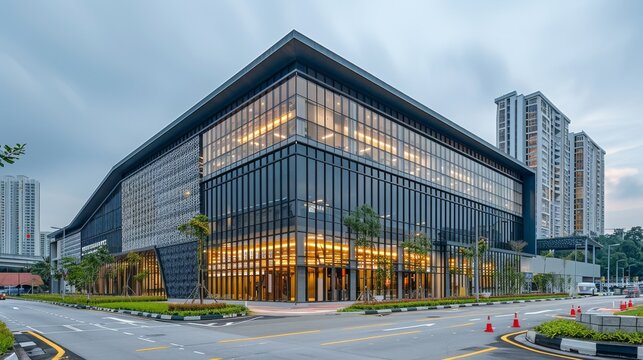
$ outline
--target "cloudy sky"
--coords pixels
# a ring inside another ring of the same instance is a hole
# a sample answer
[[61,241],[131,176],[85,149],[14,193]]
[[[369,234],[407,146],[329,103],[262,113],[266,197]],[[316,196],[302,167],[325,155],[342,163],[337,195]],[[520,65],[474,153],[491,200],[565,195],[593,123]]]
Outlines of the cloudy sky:
[[41,180],[41,229],[65,225],[71,220],[111,167],[294,28],[495,145],[495,111],[494,98],[513,90],[526,94],[540,90],[572,120],[571,131],[584,130],[607,151],[607,191],[606,228],[643,225],[643,40],[643,1],[475,1],[413,2],[367,1],[290,1],[134,1],[73,2],[65,1],[8,1],[0,5],[0,143],[28,143],[28,154],[15,165],[0,169],[0,176],[22,174]]

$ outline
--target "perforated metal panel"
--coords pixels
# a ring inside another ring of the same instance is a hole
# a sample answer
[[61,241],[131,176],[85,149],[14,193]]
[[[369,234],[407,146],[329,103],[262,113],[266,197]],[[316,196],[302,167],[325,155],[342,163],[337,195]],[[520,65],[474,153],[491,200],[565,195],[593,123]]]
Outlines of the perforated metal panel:
[[199,138],[195,137],[153,162],[122,182],[122,251],[129,251],[154,246],[160,247],[193,241],[178,231],[177,226],[187,221],[199,212],[200,199],[199,192]]

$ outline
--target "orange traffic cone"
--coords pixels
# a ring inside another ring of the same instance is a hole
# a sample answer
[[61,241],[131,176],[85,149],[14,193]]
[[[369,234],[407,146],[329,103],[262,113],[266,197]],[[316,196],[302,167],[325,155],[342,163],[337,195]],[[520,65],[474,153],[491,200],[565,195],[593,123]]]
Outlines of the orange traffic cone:
[[577,314],[580,315],[582,311],[581,312],[581,308],[579,305],[577,309]]
[[514,315],[514,317],[512,327],[515,328],[520,328],[519,320],[516,312]]
[[628,308],[632,308],[633,306],[633,304],[632,299],[630,299],[628,304]]
[[490,316],[488,316],[486,327],[484,332],[489,332],[494,333],[493,328],[490,321]]
[[576,315],[576,311],[573,305],[571,306],[570,315],[571,317],[575,317]]
[[624,310],[627,308],[624,306],[624,302],[621,301],[620,304],[619,310],[623,311]]

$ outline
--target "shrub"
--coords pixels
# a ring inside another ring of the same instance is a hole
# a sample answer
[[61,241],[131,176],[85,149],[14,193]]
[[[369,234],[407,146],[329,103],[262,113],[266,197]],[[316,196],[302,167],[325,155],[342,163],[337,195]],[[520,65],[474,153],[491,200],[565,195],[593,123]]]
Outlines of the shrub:
[[629,343],[638,345],[643,344],[643,333],[637,332],[631,333],[620,331],[609,333],[598,332],[587,327],[573,320],[559,319],[546,322],[539,325],[534,328],[538,332],[550,338],[559,337],[567,337],[597,341],[614,342]]
[[168,311],[183,311],[198,310],[219,309],[227,307],[225,303],[208,303],[204,304],[188,303],[168,303]]
[[0,321],[0,355],[1,355],[9,351],[13,348],[14,338],[12,333],[3,322]]
[[[230,305],[222,303],[218,303],[211,307],[206,307],[214,304],[203,304],[204,308],[188,310],[171,310],[168,303],[150,302],[113,302],[111,303],[106,303],[96,304],[96,306],[105,308],[136,311],[168,315],[189,316],[214,315],[222,315],[247,313],[248,309],[244,306],[240,305]],[[182,306],[187,304],[178,304]]]

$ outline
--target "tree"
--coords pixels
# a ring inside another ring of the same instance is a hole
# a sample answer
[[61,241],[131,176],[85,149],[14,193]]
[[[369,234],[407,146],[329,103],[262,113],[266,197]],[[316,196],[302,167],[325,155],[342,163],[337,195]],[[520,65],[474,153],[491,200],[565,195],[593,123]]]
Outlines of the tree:
[[137,292],[133,290],[130,286],[130,281],[132,277],[136,276],[135,272],[137,272],[142,258],[140,254],[131,250],[126,256],[124,265],[123,269],[125,273],[123,287],[122,285],[124,295],[129,296],[130,291],[136,294]]
[[422,297],[424,297],[424,293],[421,284],[421,274],[426,274],[428,265],[426,258],[432,248],[432,244],[425,233],[417,233],[414,237],[406,240],[402,243],[402,247],[407,250],[410,258],[411,269],[415,272],[416,278],[416,287],[415,292],[416,298],[420,298],[420,293],[422,290]]
[[0,145],[0,167],[4,167],[6,162],[8,164],[13,164],[19,157],[25,153],[25,148],[26,144],[17,144],[12,147],[8,145]]
[[[472,261],[475,257],[476,261],[476,267],[484,255],[488,250],[489,246],[486,238],[480,237],[478,240],[478,252],[476,255],[476,250],[475,243],[471,244],[468,248],[461,248],[460,251],[463,256],[468,259],[470,264],[472,264]],[[471,272],[469,272],[469,279],[471,276]]]
[[47,257],[33,265],[30,270],[31,274],[39,275],[45,284],[43,287],[48,288],[49,281],[51,277],[51,267],[49,257]]
[[375,272],[375,281],[376,291],[380,291],[383,289],[385,289],[384,297],[386,297],[386,292],[388,289],[390,282],[395,272],[394,265],[392,261],[387,257],[381,255],[377,257],[377,268]]
[[62,294],[62,298],[64,299],[66,291],[66,282],[73,286],[77,286],[79,276],[80,276],[77,262],[76,258],[69,256],[62,258],[60,267],[57,271],[55,276],[59,279],[63,279]]
[[196,255],[197,273],[197,285],[190,296],[193,302],[197,292],[199,297],[200,304],[203,304],[204,291],[210,294],[203,284],[203,276],[204,272],[203,265],[203,261],[204,245],[210,235],[209,218],[205,215],[199,214],[196,215],[186,223],[179,225],[177,229],[182,233],[197,240],[197,251]]
[[77,282],[78,280],[80,287],[85,289],[87,296],[87,300],[89,303],[90,296],[95,290],[95,286],[99,277],[101,268],[105,265],[114,262],[114,258],[110,253],[106,246],[101,246],[94,252],[83,256],[81,260],[77,265],[76,271],[79,271]]
[[354,235],[354,242],[356,255],[356,259],[359,265],[358,247],[363,247],[363,281],[364,289],[358,298],[367,302],[371,300],[371,295],[367,283],[367,274],[366,270],[367,264],[367,259],[366,250],[369,249],[373,255],[373,238],[379,236],[381,231],[381,227],[380,218],[374,210],[369,206],[364,204],[344,218],[343,223]]

